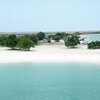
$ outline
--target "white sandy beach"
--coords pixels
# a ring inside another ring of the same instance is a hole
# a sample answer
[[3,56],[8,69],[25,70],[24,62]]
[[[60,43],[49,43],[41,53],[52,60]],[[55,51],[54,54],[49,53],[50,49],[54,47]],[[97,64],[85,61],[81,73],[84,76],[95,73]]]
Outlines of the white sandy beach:
[[47,62],[55,62],[59,63],[63,62],[67,63],[65,62],[83,62],[88,63],[86,62],[91,63],[100,63],[100,50],[88,50],[86,45],[81,45],[77,47],[79,48],[69,49],[66,47],[65,47],[63,43],[53,43],[55,44],[51,43],[52,44],[44,43],[46,44],[41,44],[37,46],[36,47],[31,49],[31,51],[22,51],[10,50],[9,48],[1,47],[0,48],[0,63],[30,63]]

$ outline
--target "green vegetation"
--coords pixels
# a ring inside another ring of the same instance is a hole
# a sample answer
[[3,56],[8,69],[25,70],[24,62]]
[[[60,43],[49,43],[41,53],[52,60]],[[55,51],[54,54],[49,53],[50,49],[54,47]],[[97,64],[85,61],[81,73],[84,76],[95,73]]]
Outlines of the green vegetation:
[[55,42],[60,42],[58,41],[62,38],[60,36],[56,35],[54,35],[53,38],[54,41],[55,39]]
[[24,50],[30,50],[31,47],[35,47],[35,43],[36,45],[38,41],[36,34],[35,36],[34,34],[30,35],[19,36],[17,37],[16,35],[12,34],[8,35],[1,35],[0,38],[0,46],[3,46],[8,47],[15,50],[15,49]]
[[17,43],[17,48],[21,50],[25,50],[29,51],[30,49],[30,48],[35,46],[33,41],[25,37],[21,37],[19,40],[18,45]]
[[51,37],[53,36],[49,35],[47,37],[47,42],[50,43],[51,43]]
[[0,38],[0,46],[5,46],[6,36],[5,35],[1,35]]
[[89,43],[88,44],[88,49],[100,49],[100,41],[93,41]]
[[36,45],[38,41],[38,37],[34,34],[30,34],[32,35],[27,35],[23,36],[25,37],[31,40],[32,40]]
[[5,44],[6,46],[11,48],[14,49],[15,49],[17,44],[17,40],[16,35],[9,35],[6,37]]
[[68,47],[72,47],[76,46],[79,42],[79,37],[76,35],[71,35],[64,33],[56,33],[55,35],[51,35],[45,36],[45,33],[44,32],[40,32],[35,35],[36,34],[28,34],[20,36],[21,35],[18,36],[13,34],[7,35],[1,35],[0,38],[0,44],[1,46],[5,46],[9,47],[13,49],[26,50],[30,50],[31,47],[35,47],[35,46],[38,42],[38,40],[42,40],[47,39],[47,42],[50,43],[51,43],[51,40],[56,40],[54,41],[59,42],[60,39],[64,39],[66,47],[67,46]]
[[[7,47],[8,47],[15,50],[17,49],[22,50],[30,50],[31,47],[35,47],[35,45],[37,45],[39,40],[43,40],[46,39],[48,43],[51,43],[51,40],[55,40],[53,41],[58,42],[61,40],[64,40],[65,46],[73,48],[74,47],[78,45],[79,44],[80,44],[79,34],[81,33],[77,32],[74,34],[70,34],[62,32],[59,32],[52,35],[53,34],[49,35],[47,33],[46,37],[44,32],[40,32],[36,34],[32,33],[34,34],[27,34],[17,35],[13,34],[7,35],[0,35],[0,46]],[[93,41],[87,44],[88,48],[89,49],[100,49],[100,41]]]
[[38,32],[40,33],[36,33],[38,34],[36,35],[39,41],[40,40],[44,40],[45,38],[45,33],[43,32]]
[[55,34],[55,36],[60,38],[61,40],[63,38],[63,34],[59,32]]
[[72,48],[76,46],[78,44],[80,44],[79,37],[76,35],[66,35],[68,36],[64,37],[65,46],[69,47],[73,47]]
[[57,42],[59,42],[60,39],[64,39],[62,38],[67,34],[65,33],[61,33],[59,32],[54,35],[52,35],[52,39],[56,41]]

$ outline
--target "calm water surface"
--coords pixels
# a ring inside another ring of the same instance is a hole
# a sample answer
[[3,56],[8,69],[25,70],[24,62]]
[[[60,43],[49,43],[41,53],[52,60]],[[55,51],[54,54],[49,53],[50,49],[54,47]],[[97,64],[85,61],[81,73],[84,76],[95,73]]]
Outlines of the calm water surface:
[[86,37],[88,38],[86,39],[90,41],[88,42],[95,41],[100,41],[100,34],[88,34]]
[[100,100],[100,65],[94,64],[80,64],[76,63],[78,64],[1,64],[0,67],[0,100]]

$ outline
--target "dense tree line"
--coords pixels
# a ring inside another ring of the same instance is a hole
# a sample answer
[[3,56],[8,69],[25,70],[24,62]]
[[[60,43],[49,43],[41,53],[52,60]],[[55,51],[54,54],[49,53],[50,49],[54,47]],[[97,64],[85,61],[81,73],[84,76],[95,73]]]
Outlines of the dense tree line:
[[[1,35],[0,38],[0,46],[7,47],[11,47],[9,48],[13,49],[17,50],[15,49],[24,50],[30,50],[31,47],[36,47],[34,46],[38,44],[38,41],[44,40],[44,39],[49,43],[53,42],[51,41],[54,40],[54,42],[60,42],[58,41],[63,40],[65,44],[66,47],[68,47],[72,48],[78,45],[79,43],[80,45],[80,41],[79,37],[80,38],[78,34],[78,33],[73,34],[69,34],[62,32],[64,33],[60,33],[60,32],[53,35],[47,35],[43,32],[40,32],[36,34],[31,34],[21,35],[23,36],[19,35],[13,35],[15,34],[6,35]],[[94,41],[96,42],[92,42],[88,43],[88,49],[99,49],[100,47],[100,41]]]
[[75,34],[71,34],[61,33],[57,33],[54,35],[49,35],[48,38],[47,38],[49,43],[51,43],[51,39],[55,41],[55,42],[59,42],[60,40],[64,40],[65,46],[72,48],[76,46],[78,45],[76,44],[80,44],[79,37],[80,39],[79,35]]
[[79,42],[79,37],[78,39],[77,35],[71,35],[64,33],[60,33],[60,32],[53,35],[49,35],[46,37],[44,32],[40,32],[36,34],[31,34],[31,35],[29,34],[21,36],[13,35],[15,34],[5,35],[1,35],[0,38],[0,45],[3,46],[9,47],[13,49],[28,50],[30,50],[31,47],[35,47],[35,46],[38,42],[39,41],[46,39],[48,43],[51,43],[51,40],[54,40],[55,42],[59,42],[61,39],[64,40],[65,44],[65,46],[70,47],[76,46]]
[[0,36],[0,45],[6,47],[10,47],[11,49],[15,49],[26,50],[30,50],[30,48],[35,46],[36,43],[37,45],[37,41],[38,41],[36,36],[34,35],[29,35],[31,36],[27,35],[29,36],[23,35],[25,36],[19,36],[17,37],[16,35],[12,34],[10,35],[4,35]]

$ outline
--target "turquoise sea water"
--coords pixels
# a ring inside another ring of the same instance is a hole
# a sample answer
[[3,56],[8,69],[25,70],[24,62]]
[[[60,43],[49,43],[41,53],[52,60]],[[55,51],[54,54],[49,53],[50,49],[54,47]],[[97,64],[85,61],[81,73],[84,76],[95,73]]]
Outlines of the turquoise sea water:
[[98,64],[80,64],[76,63],[72,64],[44,64],[40,63],[42,64],[0,64],[0,100],[100,100],[100,65]]
[[90,41],[88,42],[95,41],[100,41],[100,34],[88,34],[86,37],[88,38],[86,39]]

